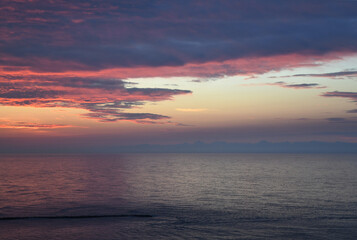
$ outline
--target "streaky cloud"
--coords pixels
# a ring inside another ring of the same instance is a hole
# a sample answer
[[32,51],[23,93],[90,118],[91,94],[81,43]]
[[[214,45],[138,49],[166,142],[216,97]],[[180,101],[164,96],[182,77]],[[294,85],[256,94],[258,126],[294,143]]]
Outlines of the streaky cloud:
[[335,91],[331,92],[326,92],[321,95],[321,96],[326,97],[338,97],[351,99],[353,101],[357,101],[357,92],[346,92],[338,91]]
[[299,84],[292,83],[294,84],[284,82],[282,81],[278,81],[280,82],[270,83],[266,83],[248,84],[241,84],[241,86],[278,86],[283,88],[300,89],[319,89],[326,88],[326,87],[319,85],[321,84],[313,83],[297,83]]
[[18,122],[4,121],[0,121],[0,128],[17,129],[33,129],[38,130],[38,129],[42,130],[46,130],[62,128],[78,128],[79,126],[68,125],[62,124],[49,124],[35,123],[16,121]]
[[272,76],[268,78],[277,78],[296,77],[316,77],[331,78],[348,77],[352,77],[357,76],[357,71],[349,71],[345,70],[347,71],[332,72],[326,73],[310,73],[298,74],[282,76]]
[[347,113],[357,113],[357,109],[351,109],[353,110],[348,110]]
[[336,118],[327,118],[326,120],[330,121],[331,122],[344,122],[347,120],[344,118],[340,118],[334,117]]
[[121,120],[126,120],[141,123],[145,120],[155,121],[171,118],[168,116],[151,113],[130,113],[122,111],[142,106],[146,102],[154,102],[166,100],[171,100],[173,96],[192,93],[188,90],[160,88],[145,88],[127,87],[131,83],[120,79],[89,77],[75,77],[59,76],[48,74],[42,74],[38,75],[34,74],[3,74],[0,77],[0,103],[4,106],[17,106],[46,107],[56,107],[77,108],[89,111],[89,113],[82,114],[83,117],[93,119],[102,122],[113,122]]
[[342,71],[338,72],[323,73],[317,74],[297,74],[291,76],[293,77],[336,77],[353,76],[357,76],[357,71]]

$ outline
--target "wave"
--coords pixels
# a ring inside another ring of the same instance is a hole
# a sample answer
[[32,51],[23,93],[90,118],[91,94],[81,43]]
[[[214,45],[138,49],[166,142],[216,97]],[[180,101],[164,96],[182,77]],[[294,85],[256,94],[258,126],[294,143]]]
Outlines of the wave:
[[13,220],[20,220],[39,219],[79,219],[98,218],[124,218],[128,217],[141,218],[149,218],[153,217],[152,215],[140,214],[122,214],[120,215],[89,215],[69,216],[38,216],[18,217],[0,217],[0,221]]

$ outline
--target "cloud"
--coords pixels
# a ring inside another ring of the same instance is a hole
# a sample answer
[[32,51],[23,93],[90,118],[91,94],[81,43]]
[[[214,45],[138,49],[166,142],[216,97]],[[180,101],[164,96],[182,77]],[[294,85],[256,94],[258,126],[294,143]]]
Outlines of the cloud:
[[[2,23],[0,29],[0,64],[8,69],[25,68],[39,72],[90,71],[118,68],[124,70],[138,68],[160,68],[164,67],[179,68],[186,66],[200,66],[209,62],[213,67],[222,69],[221,74],[234,75],[247,71],[242,67],[234,68],[221,62],[244,59],[273,58],[280,56],[299,55],[310,58],[310,62],[313,63],[312,57],[323,57],[332,53],[348,54],[357,52],[357,32],[355,26],[355,19],[357,8],[356,2],[327,0],[322,2],[317,0],[301,0],[298,5],[293,0],[275,0],[267,1],[257,0],[227,1],[213,0],[184,1],[180,0],[164,1],[107,1],[99,3],[95,1],[57,1],[53,2],[33,1],[9,1],[5,0],[0,3],[0,19]],[[269,67],[269,71],[286,66],[286,62],[275,67],[263,62]],[[178,70],[173,73],[181,76],[182,72]],[[198,70],[191,69],[194,74]]]
[[340,77],[351,76],[355,76],[357,75],[357,71],[341,71],[339,72],[322,73],[320,74],[299,74],[291,75],[294,77]]
[[[87,118],[99,120],[101,122],[112,122],[120,120],[124,120],[133,121],[139,123],[149,123],[149,121],[142,121],[145,120],[156,120],[169,119],[169,117],[167,116],[157,114],[145,113],[127,113],[119,112],[119,111],[115,109],[111,109],[108,111],[102,110],[98,110],[94,111],[96,112],[83,114],[81,115]],[[151,124],[154,121],[150,121]]]
[[[132,86],[124,78],[155,77],[192,76],[198,82],[221,78],[226,76],[259,74],[290,68],[319,65],[323,61],[327,61],[357,52],[357,33],[355,25],[357,6],[355,2],[325,0],[301,0],[298,4],[291,0],[244,0],[240,1],[228,0],[221,0],[123,1],[112,0],[106,1],[18,1],[2,0],[0,6],[0,104],[7,106],[62,107],[83,109],[88,111],[83,117],[109,122],[123,120],[141,122],[150,122],[168,121],[169,116],[158,113],[134,113],[128,111],[141,107],[146,103],[173,99],[177,95],[191,94],[189,90],[163,88],[143,88]],[[287,88],[302,89],[323,87],[313,83],[290,84],[281,82],[273,84]]]
[[78,126],[59,124],[44,124],[38,123],[20,122],[1,121],[0,122],[0,128],[19,129],[36,129],[34,130],[41,129],[45,129],[45,130],[61,128],[69,128],[78,127]]
[[126,86],[131,84],[120,79],[89,77],[72,77],[43,74],[37,75],[33,73],[28,75],[10,74],[2,74],[0,77],[0,104],[7,106],[55,107],[80,108],[90,112],[83,115],[83,117],[97,120],[103,122],[112,122],[121,120],[125,120],[137,122],[144,120],[150,120],[155,121],[169,118],[169,116],[151,113],[129,113],[123,111],[130,109],[137,108],[145,104],[145,102],[153,102],[172,99],[173,96],[192,93],[188,90],[160,88],[134,88]]
[[353,109],[351,110],[346,111],[349,113],[357,113],[357,109]]
[[346,92],[334,91],[332,92],[326,92],[321,95],[321,96],[326,97],[339,97],[351,99],[353,101],[357,101],[357,92]]
[[347,124],[353,124],[357,123],[357,121],[353,118],[347,119],[349,118],[333,117],[331,118],[326,118],[326,120],[332,123]]
[[330,122],[344,122],[347,120],[344,118],[339,118],[336,117],[332,118],[327,118],[326,120]]
[[[353,102],[357,102],[357,92],[346,92],[335,91],[331,92],[326,92],[321,95],[321,96],[326,97],[335,97],[346,98],[352,100]],[[347,113],[357,113],[357,109],[351,109],[353,110],[348,110]]]
[[308,83],[290,84],[286,83],[282,81],[279,82],[272,83],[250,84],[242,84],[242,86],[277,86],[285,88],[300,89],[316,89],[327,88],[316,83]]
[[287,84],[283,82],[277,82],[279,83],[275,83],[278,85],[285,88],[303,89],[318,88],[325,88],[325,87],[318,85],[320,84],[314,83],[309,83],[293,84]]
[[50,98],[54,98],[56,97],[61,93],[57,91],[38,89],[26,89],[20,90],[11,89],[13,90],[6,91],[2,93],[0,93],[0,98],[11,99],[28,99],[33,98],[37,99]]
[[312,119],[309,118],[298,118],[295,120],[302,121],[307,121]]
[[[285,76],[280,76],[283,77],[328,77],[332,78],[345,77],[352,77],[357,76],[357,71],[352,71],[344,70],[346,71],[332,72],[326,73],[322,73],[314,74],[316,73],[301,74],[297,74]],[[271,78],[279,78],[276,76],[271,76],[273,77],[268,77]]]

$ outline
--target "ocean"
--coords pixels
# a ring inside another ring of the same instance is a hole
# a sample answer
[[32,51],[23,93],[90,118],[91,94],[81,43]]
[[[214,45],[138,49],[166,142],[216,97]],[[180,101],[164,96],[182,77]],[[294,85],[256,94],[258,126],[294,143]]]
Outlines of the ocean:
[[0,155],[0,240],[62,239],[70,240],[79,239],[91,240],[138,239],[357,239],[357,155],[337,154],[162,154],[73,155],[17,155]]

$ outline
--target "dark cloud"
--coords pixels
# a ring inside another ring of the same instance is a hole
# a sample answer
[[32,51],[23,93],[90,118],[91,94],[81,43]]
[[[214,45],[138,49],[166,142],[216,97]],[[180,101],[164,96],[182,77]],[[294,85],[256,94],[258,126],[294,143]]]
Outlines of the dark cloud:
[[349,113],[357,113],[357,109],[353,109],[351,110],[346,111]]
[[81,106],[85,109],[89,110],[91,113],[81,114],[86,118],[95,119],[101,122],[112,122],[121,120],[125,120],[134,121],[140,123],[149,123],[149,121],[145,122],[142,120],[151,120],[150,123],[155,123],[155,120],[169,119],[170,117],[162,115],[149,113],[128,113],[120,111],[123,109],[129,109],[144,103],[140,102],[131,102],[117,101],[112,103],[82,103]]
[[313,83],[303,83],[301,84],[287,84],[283,85],[283,87],[290,88],[294,88],[298,89],[303,88],[314,88],[318,87],[321,88],[319,84]]
[[108,111],[102,111],[100,110],[93,113],[88,113],[81,115],[87,118],[99,120],[101,122],[112,122],[120,120],[125,120],[134,121],[138,123],[152,123],[150,124],[157,123],[154,121],[142,121],[147,119],[152,120],[158,120],[169,119],[170,117],[162,115],[149,113],[126,113],[120,112],[116,110]]
[[334,91],[332,92],[326,92],[321,95],[324,97],[338,97],[347,98],[353,100],[353,101],[357,101],[357,92],[346,92]]
[[326,120],[330,122],[344,122],[347,120],[344,118],[340,118],[334,117],[336,118],[327,118]]
[[356,124],[357,122],[354,118],[343,118],[337,117],[334,117],[330,118],[326,118],[326,120],[332,123],[345,124]]
[[[184,0],[162,1],[63,1],[5,1],[0,2],[0,52],[0,65],[11,67],[28,67],[37,71],[93,70],[118,67],[123,68],[142,67],[175,66],[238,59],[249,57],[257,57],[278,56],[287,54],[320,55],[338,51],[357,52],[357,32],[356,28],[357,2],[350,1],[314,0],[302,0],[298,2],[290,0],[244,0],[240,1],[230,0],[206,0],[190,1]],[[236,69],[228,72],[228,74],[237,73]]]
[[181,94],[187,94],[192,92],[188,90],[169,89],[159,88],[128,88],[126,89],[129,94],[134,96],[137,95],[141,96],[141,95],[154,98],[161,99],[167,99],[172,97],[170,96]]
[[[321,95],[324,97],[337,97],[346,98],[351,100],[355,102],[357,102],[357,92],[346,92],[334,91],[332,92],[326,92]],[[351,109],[353,110],[348,110],[347,113],[357,113],[357,109]],[[331,122],[331,119],[335,119],[335,120],[339,121],[340,118],[331,118],[330,120]],[[348,122],[344,119],[340,120],[343,122]],[[352,120],[355,122],[357,122],[357,121]]]
[[261,85],[275,86],[279,86],[284,88],[301,89],[309,89],[316,88],[318,89],[322,88],[326,88],[325,87],[320,85],[316,83],[307,83],[291,84],[281,81],[279,82],[263,84]]
[[128,113],[122,111],[142,106],[146,102],[153,102],[172,99],[172,96],[191,93],[191,91],[186,90],[159,88],[133,88],[127,87],[128,82],[118,79],[92,78],[55,76],[43,74],[39,75],[9,75],[3,74],[0,78],[0,104],[10,106],[54,107],[78,108],[87,110],[90,112],[82,115],[84,117],[98,120],[104,122],[110,122],[124,120],[137,122],[145,120],[149,120],[153,121],[167,119],[170,117],[164,115],[149,113]]
[[77,88],[87,88],[112,90],[117,89],[121,89],[125,88],[125,86],[126,82],[119,79],[97,79],[73,77],[68,77],[70,78],[48,78],[46,82],[39,83],[40,86],[54,86],[54,85],[66,87]]
[[62,92],[58,91],[51,90],[31,89],[10,89],[7,91],[3,91],[5,92],[0,93],[0,100],[1,98],[10,99],[25,99],[32,98],[36,99],[51,98],[55,98]]
[[[345,70],[347,71],[332,72],[328,73],[321,73],[315,74],[311,73],[305,74],[297,74],[285,76],[281,76],[284,77],[329,77],[333,78],[344,77],[350,77],[357,76],[357,71],[349,71]],[[268,78],[279,78],[281,77],[273,76],[271,77]]]
[[325,73],[317,74],[297,74],[291,76],[295,77],[338,77],[353,76],[357,75],[357,71],[342,71],[338,72]]

